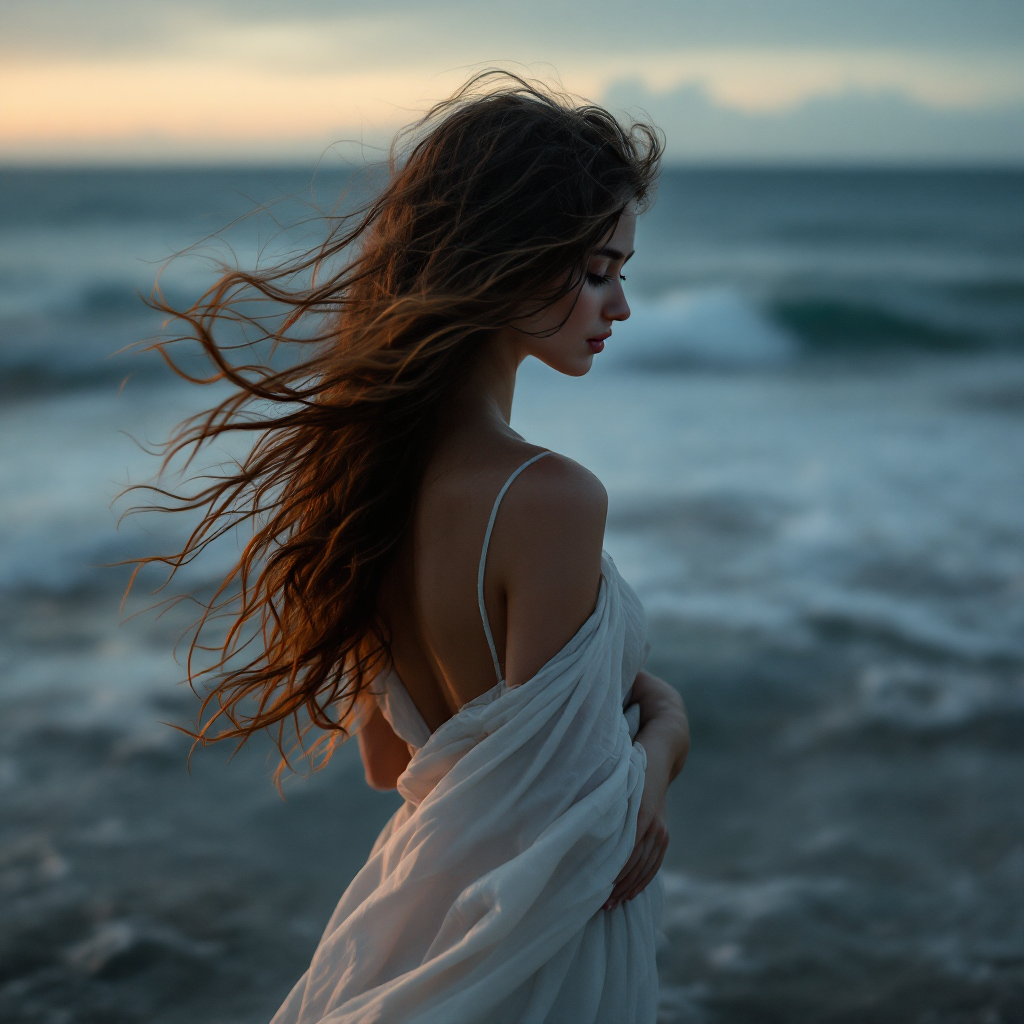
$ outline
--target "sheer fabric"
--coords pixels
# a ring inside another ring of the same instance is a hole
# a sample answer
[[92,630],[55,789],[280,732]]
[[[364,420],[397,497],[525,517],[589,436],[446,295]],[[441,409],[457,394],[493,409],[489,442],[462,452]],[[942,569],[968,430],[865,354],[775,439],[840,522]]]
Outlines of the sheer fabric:
[[[575,637],[528,683],[510,690],[503,682],[469,704],[426,739],[397,783],[405,802],[380,835],[367,862],[341,898],[309,967],[272,1021],[283,1024],[651,1024],[656,1014],[655,932],[663,901],[659,877],[639,897],[608,912],[601,908],[632,849],[646,760],[642,747],[632,742],[640,719],[636,705],[627,706],[631,684],[645,657],[645,617],[638,600],[606,554],[597,607]],[[390,691],[401,684],[394,675],[386,683]]]

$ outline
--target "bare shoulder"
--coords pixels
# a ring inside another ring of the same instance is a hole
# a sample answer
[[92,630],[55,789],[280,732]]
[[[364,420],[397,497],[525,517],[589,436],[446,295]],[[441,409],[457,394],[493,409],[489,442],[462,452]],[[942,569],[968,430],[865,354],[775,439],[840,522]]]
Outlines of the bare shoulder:
[[551,455],[530,466],[512,485],[495,523],[497,585],[504,588],[506,614],[505,659],[508,685],[518,685],[529,679],[573,637],[594,610],[598,598],[602,568],[601,560],[607,505],[606,490],[594,475],[568,458]]
[[505,500],[523,526],[539,526],[550,520],[550,526],[557,527],[571,525],[577,529],[585,525],[596,527],[603,532],[608,502],[606,490],[597,477],[583,466],[564,456],[553,453],[527,468],[515,482]]
[[606,491],[595,475],[572,460],[553,453],[531,465],[517,478],[504,499],[496,522],[492,546],[509,584],[527,577],[549,587],[555,574],[579,582],[587,592],[600,572],[600,562],[608,504]]
[[592,613],[599,598],[607,496],[597,477],[570,459],[552,453],[531,463],[515,477],[499,504],[488,544],[483,549],[485,526],[498,493],[513,471],[542,451],[519,440],[503,439],[497,444],[444,451],[427,483],[418,512],[416,577],[422,616],[434,652],[441,652],[445,676],[462,703],[481,693],[481,683],[494,675],[478,607],[477,581],[482,549],[485,553],[484,602],[498,657],[509,686],[524,683],[572,638]]

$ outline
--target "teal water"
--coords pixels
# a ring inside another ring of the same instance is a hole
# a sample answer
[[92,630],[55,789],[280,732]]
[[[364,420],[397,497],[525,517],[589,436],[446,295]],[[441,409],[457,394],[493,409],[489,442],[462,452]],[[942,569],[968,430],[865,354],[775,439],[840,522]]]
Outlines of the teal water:
[[[611,499],[607,546],[649,610],[654,667],[681,689],[692,712],[694,755],[672,794],[667,913],[660,959],[663,1022],[1006,1022],[1024,1019],[1024,764],[1024,469],[1024,175],[1013,172],[669,171],[641,228],[627,286],[634,309],[588,377],[575,382],[524,366],[513,424],[532,440],[568,453],[602,477]],[[347,179],[294,171],[0,171],[0,893],[0,1019],[13,1022],[266,1021],[306,963],[328,914],[395,803],[365,788],[354,748],[312,779],[290,781],[283,803],[269,785],[269,749],[199,753],[186,772],[187,746],[161,721],[185,721],[194,707],[171,651],[189,620],[188,609],[118,621],[121,575],[98,564],[173,544],[182,525],[136,521],[116,530],[118,488],[151,475],[153,463],[128,437],[154,440],[209,398],[177,383],[146,359],[110,354],[158,327],[140,300],[168,255],[220,233],[162,272],[166,294],[184,299],[210,279],[212,257],[233,254],[243,262],[312,237],[318,225],[296,223],[335,202]],[[189,585],[209,585],[230,549],[193,568]]]

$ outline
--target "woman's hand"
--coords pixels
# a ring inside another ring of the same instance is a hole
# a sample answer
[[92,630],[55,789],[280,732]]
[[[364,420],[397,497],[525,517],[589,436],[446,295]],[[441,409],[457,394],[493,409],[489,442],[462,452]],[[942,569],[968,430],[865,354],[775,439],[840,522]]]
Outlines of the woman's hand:
[[618,876],[604,909],[611,910],[624,901],[634,899],[653,880],[663,861],[669,841],[666,817],[666,799],[669,785],[682,769],[689,751],[689,727],[682,699],[668,683],[642,670],[634,682],[633,697],[640,707],[641,725],[635,740],[643,746],[647,754],[644,788],[638,813],[635,844],[632,853]]
[[668,781],[653,779],[649,764],[637,819],[636,839],[633,851],[616,880],[612,893],[604,906],[607,911],[613,909],[623,902],[635,898],[654,878],[662,863],[669,844],[669,836],[666,819],[666,800]]

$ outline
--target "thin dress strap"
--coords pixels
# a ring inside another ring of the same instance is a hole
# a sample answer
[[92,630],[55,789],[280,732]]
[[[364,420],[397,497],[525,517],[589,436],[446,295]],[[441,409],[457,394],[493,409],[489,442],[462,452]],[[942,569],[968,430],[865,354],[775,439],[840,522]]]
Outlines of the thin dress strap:
[[518,467],[508,478],[496,497],[487,525],[479,565],[477,583],[478,606],[491,655],[498,683],[502,683],[503,679],[495,645],[484,601],[484,579],[489,543],[500,503],[513,482],[525,469],[542,458],[552,453],[545,450],[531,458]]

